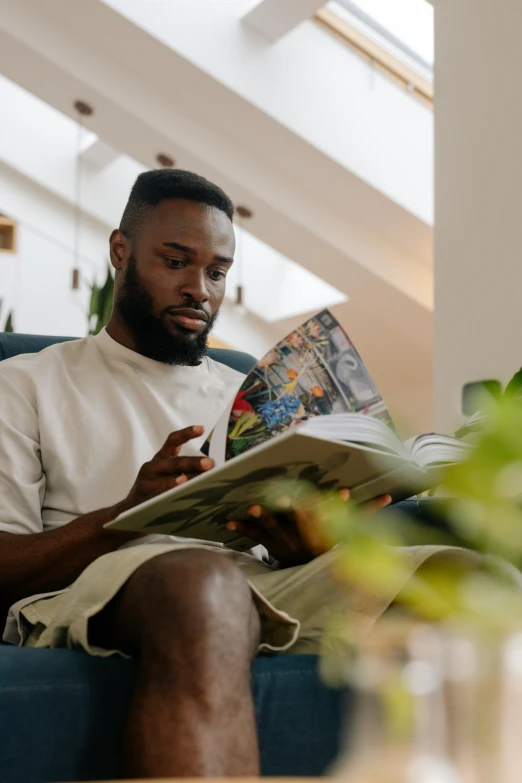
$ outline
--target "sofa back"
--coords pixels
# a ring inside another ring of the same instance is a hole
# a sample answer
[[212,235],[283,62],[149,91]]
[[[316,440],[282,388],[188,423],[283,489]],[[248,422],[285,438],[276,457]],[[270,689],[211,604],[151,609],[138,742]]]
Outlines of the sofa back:
[[[52,336],[34,335],[0,332],[0,361],[20,354],[35,353],[53,344],[67,341],[78,338]],[[247,374],[257,361],[253,356],[243,352],[225,349],[209,348],[208,353],[209,357],[216,361],[220,362],[241,373]]]

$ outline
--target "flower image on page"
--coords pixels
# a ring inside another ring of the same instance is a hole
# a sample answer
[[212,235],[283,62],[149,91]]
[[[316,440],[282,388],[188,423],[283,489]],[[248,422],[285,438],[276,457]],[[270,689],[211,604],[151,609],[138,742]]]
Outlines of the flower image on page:
[[357,352],[341,326],[328,310],[324,310],[287,336],[259,361],[246,378],[232,405],[227,434],[226,459],[237,456],[312,417],[333,413],[350,412],[365,413],[376,416],[392,424],[385,404]]

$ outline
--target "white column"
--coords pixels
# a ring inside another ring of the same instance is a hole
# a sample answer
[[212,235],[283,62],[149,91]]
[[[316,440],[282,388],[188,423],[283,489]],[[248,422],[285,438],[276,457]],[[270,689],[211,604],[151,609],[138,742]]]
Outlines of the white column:
[[436,71],[435,76],[435,276],[434,377],[435,426],[450,432],[461,420],[460,405],[462,385],[470,381],[496,379],[506,383],[522,364],[522,2],[515,0],[435,0]]

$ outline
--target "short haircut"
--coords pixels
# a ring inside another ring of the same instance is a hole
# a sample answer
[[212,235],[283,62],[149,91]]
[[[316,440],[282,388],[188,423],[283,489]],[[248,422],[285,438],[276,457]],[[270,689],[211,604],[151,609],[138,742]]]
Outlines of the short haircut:
[[136,235],[154,208],[162,201],[166,199],[185,199],[216,208],[224,212],[232,222],[234,211],[233,203],[223,190],[203,177],[189,171],[174,169],[159,169],[145,172],[139,175],[132,189],[120,223],[120,231],[131,238]]

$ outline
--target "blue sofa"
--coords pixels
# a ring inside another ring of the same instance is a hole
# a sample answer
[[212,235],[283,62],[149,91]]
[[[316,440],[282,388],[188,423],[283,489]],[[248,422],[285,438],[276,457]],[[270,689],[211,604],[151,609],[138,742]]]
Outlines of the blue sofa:
[[[0,644],[0,782],[5,783],[56,783],[60,781],[116,779],[120,777],[120,750],[124,718],[134,679],[136,667],[134,662],[117,658],[93,659],[80,652],[18,648]],[[338,753],[341,715],[350,715],[351,692],[330,690],[323,685],[318,674],[318,662],[315,656],[282,655],[258,657],[253,667],[252,680],[260,745],[262,774],[270,776],[317,776],[323,774]],[[22,353],[35,352],[65,338],[58,338],[0,333],[0,360]],[[209,352],[213,358],[246,373],[255,361],[251,356],[237,352],[214,349]]]

